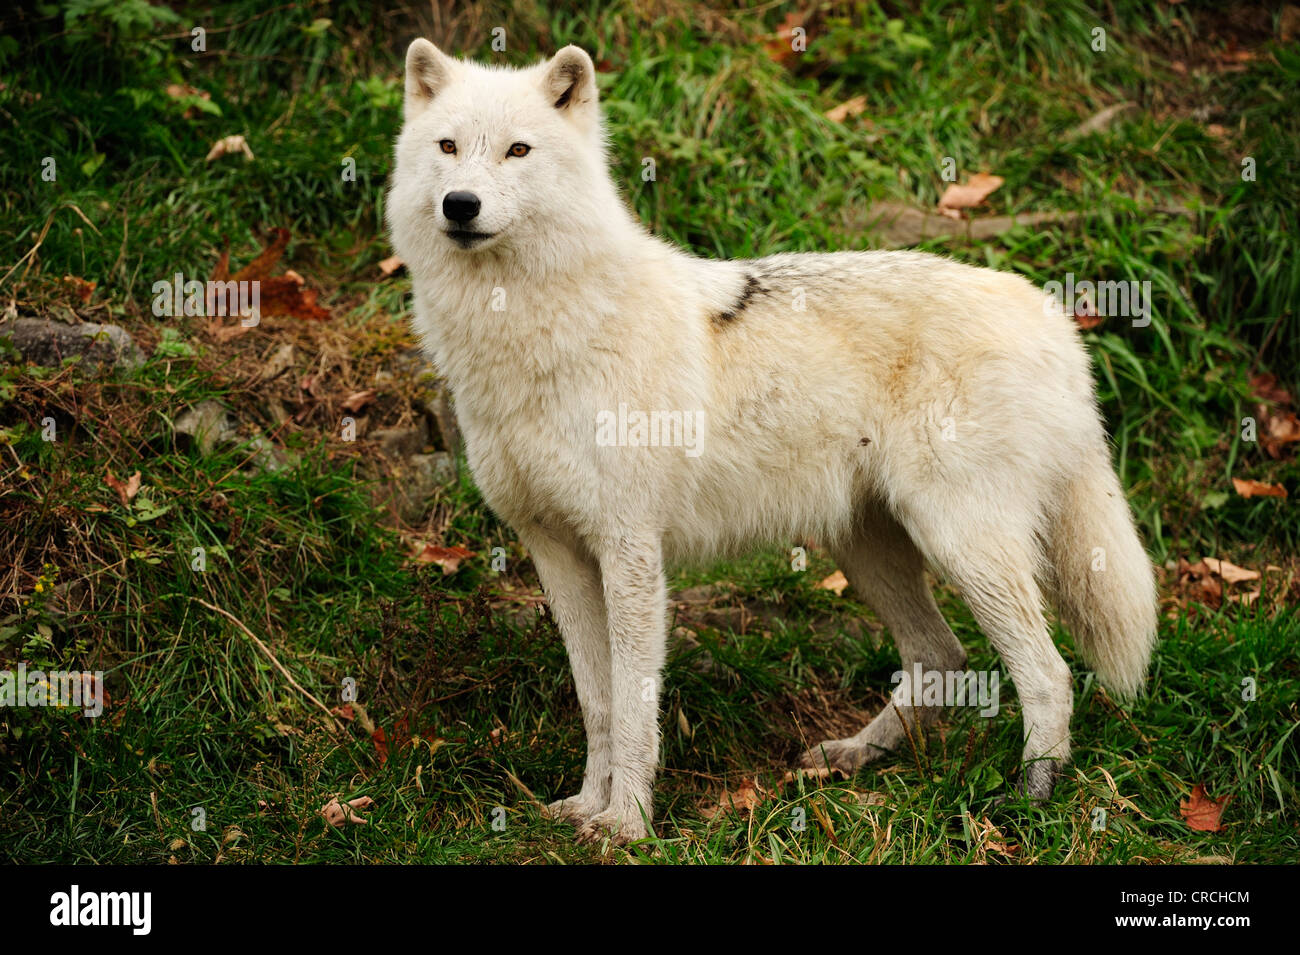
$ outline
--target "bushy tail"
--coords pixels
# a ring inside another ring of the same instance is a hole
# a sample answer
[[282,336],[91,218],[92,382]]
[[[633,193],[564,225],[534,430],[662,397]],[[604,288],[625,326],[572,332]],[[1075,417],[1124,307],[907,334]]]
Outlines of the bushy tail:
[[1048,557],[1054,571],[1053,587],[1057,610],[1072,635],[1080,652],[1107,688],[1123,699],[1140,694],[1156,637],[1158,608],[1153,569],[1135,529],[1129,505],[1106,455],[1090,463],[1071,480],[1048,538]]

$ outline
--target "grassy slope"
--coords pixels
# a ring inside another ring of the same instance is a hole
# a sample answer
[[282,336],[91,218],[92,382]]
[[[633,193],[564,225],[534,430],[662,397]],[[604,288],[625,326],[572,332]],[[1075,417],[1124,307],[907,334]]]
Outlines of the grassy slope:
[[[893,26],[877,7],[836,9],[813,24],[809,54],[781,69],[761,49],[782,14],[722,17],[668,2],[647,14],[604,3],[576,13],[487,9],[429,24],[344,3],[268,13],[252,3],[67,50],[48,23],[34,25],[34,55],[6,57],[0,101],[7,161],[0,168],[0,278],[41,238],[40,252],[0,283],[4,303],[57,314],[68,305],[57,279],[70,272],[100,283],[86,318],[123,322],[147,344],[159,339],[148,288],[177,271],[204,277],[225,243],[245,262],[270,226],[292,228],[291,265],[326,290],[340,336],[366,370],[401,346],[404,281],[375,282],[388,148],[398,121],[400,38],[426,31],[455,52],[486,56],[491,26],[506,25],[511,63],[577,41],[610,67],[601,77],[616,173],[647,224],[704,254],[742,256],[797,249],[870,247],[866,210],[879,198],[931,206],[942,188],[940,159],[1006,176],[995,210],[1085,210],[1084,225],[927,247],[1048,281],[1066,273],[1152,281],[1157,321],[1145,331],[1111,321],[1089,336],[1122,469],[1156,558],[1216,553],[1253,565],[1294,549],[1300,527],[1293,505],[1221,495],[1231,474],[1296,485],[1296,468],[1235,440],[1252,370],[1296,368],[1297,316],[1295,52],[1273,45],[1241,73],[1215,67],[1229,26],[1257,47],[1259,34],[1178,8],[1121,5],[1114,22],[1067,2],[1046,17],[1016,6],[916,4]],[[74,370],[5,369],[0,384],[6,433],[0,549],[15,565],[0,658],[110,669],[111,717],[89,724],[50,711],[8,713],[0,738],[0,830],[7,855],[28,860],[587,860],[564,827],[544,823],[504,769],[545,798],[576,788],[583,741],[563,653],[551,628],[471,599],[536,586],[526,560],[496,578],[477,560],[451,579],[414,578],[323,418],[286,435],[304,462],[286,474],[245,477],[240,454],[202,458],[171,440],[169,420],[209,394],[252,410],[246,364],[292,333],[280,323],[223,346],[178,319],[182,346],[123,380],[80,386]],[[985,828],[991,800],[1016,771],[1020,729],[1012,692],[994,721],[961,711],[915,750],[826,788],[777,785],[803,734],[815,740],[830,708],[876,709],[898,657],[821,622],[847,605],[813,586],[830,569],[816,553],[808,573],[792,574],[776,550],[734,565],[683,572],[679,584],[728,579],[748,601],[780,611],[766,635],[699,627],[702,649],[674,659],[667,681],[660,845],[635,854],[662,860],[1143,861],[1207,856],[1282,862],[1296,857],[1297,620],[1270,601],[1168,620],[1146,700],[1122,713],[1077,668],[1076,780],[1043,809],[1011,809]],[[355,721],[340,744],[241,632],[195,599],[223,607],[269,641],[300,682],[333,705],[347,676],[390,739],[402,724],[437,741],[393,748],[385,763]],[[425,530],[481,552],[510,541],[465,482],[442,495]],[[778,792],[752,817],[705,823],[700,806],[752,774]],[[1195,783],[1232,800],[1222,834],[1189,833],[1176,808]],[[333,793],[374,796],[371,827],[325,831],[314,814]],[[122,508],[102,483],[103,470],[143,472],[148,499],[170,508],[156,518]],[[1061,134],[1098,108],[1123,99],[1142,104],[1106,135],[1069,142]],[[160,91],[171,81],[207,89],[220,113],[183,118],[184,107]],[[203,162],[209,144],[230,132],[244,132],[258,160]],[[946,601],[976,668],[996,662],[960,604]],[[209,56],[194,56],[175,34],[192,21],[210,24]],[[864,116],[838,125],[820,113],[855,94],[868,97]],[[48,583],[73,587],[72,615],[34,581],[49,563]],[[74,440],[48,445],[35,432],[46,413]],[[191,546],[214,553],[204,575],[188,570]],[[1238,156],[1258,157],[1258,181],[1240,182]],[[47,154],[58,159],[57,184],[33,175]],[[1208,135],[1195,110],[1230,130],[1226,142]],[[1096,24],[1108,29],[1107,53],[1088,49]],[[1091,831],[1093,807],[1109,808],[1107,830]],[[385,397],[372,414],[395,418],[401,403]],[[205,808],[208,830],[190,830],[192,806]],[[639,177],[644,156],[656,158],[656,182]],[[1258,699],[1241,701],[1243,678],[1256,678]],[[356,182],[339,177],[344,157],[356,159]],[[1195,217],[1151,212],[1176,203]]]

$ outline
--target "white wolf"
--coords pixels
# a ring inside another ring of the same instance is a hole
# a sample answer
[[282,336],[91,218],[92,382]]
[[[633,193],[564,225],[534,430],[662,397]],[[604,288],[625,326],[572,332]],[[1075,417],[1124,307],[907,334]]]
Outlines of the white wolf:
[[[749,261],[702,261],[649,235],[624,204],[609,172],[592,60],[573,45],[528,70],[493,68],[455,60],[417,39],[406,59],[404,115],[388,207],[392,241],[414,279],[414,329],[452,389],[473,475],[490,506],[513,527],[535,563],[570,658],[589,744],[582,789],[548,808],[578,826],[580,838],[625,841],[647,835],[659,752],[658,699],[668,620],[664,565],[810,535],[827,546],[850,582],[892,631],[905,671],[961,669],[965,653],[936,607],[923,572],[928,561],[965,599],[1017,687],[1024,713],[1024,791],[1045,798],[1068,751],[1072,676],[1052,640],[1042,607],[1051,599],[1102,681],[1123,697],[1139,692],[1156,635],[1154,578],[1115,472],[1095,403],[1089,359],[1071,320],[1022,278],[908,252],[785,254]],[[824,741],[804,754],[803,763],[852,769],[898,746],[907,720],[928,725],[939,711],[896,700],[853,737]],[[707,424],[696,454],[646,436],[644,423],[655,412]],[[615,410],[629,422],[613,441],[598,439]]]

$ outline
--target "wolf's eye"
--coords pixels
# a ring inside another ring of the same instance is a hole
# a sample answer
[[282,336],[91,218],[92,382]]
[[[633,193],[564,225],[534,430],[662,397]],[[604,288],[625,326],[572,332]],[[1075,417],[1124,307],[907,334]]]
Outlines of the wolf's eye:
[[442,139],[439,144],[442,152],[446,154],[454,154],[456,151],[456,146],[453,140],[446,139]]
[[522,157],[527,155],[530,151],[531,147],[525,143],[516,142],[509,147],[508,156],[517,157]]

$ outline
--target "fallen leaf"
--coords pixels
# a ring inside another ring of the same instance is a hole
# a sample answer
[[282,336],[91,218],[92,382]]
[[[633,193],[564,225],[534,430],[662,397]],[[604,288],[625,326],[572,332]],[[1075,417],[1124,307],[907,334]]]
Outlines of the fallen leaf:
[[716,806],[707,806],[699,811],[704,819],[711,819],[719,814],[734,810],[744,813],[750,812],[762,803],[770,793],[762,787],[753,778],[745,778],[735,791],[723,790]]
[[1300,35],[1300,6],[1289,4],[1283,7],[1279,20],[1279,30],[1282,43],[1290,43]]
[[318,294],[315,290],[306,288],[301,277],[286,273],[282,276],[261,280],[260,287],[260,310],[263,315],[284,315],[304,320],[323,321],[331,319],[331,312],[326,308],[317,304]]
[[240,321],[230,325],[223,325],[219,319],[209,323],[206,327],[206,332],[218,341],[223,343],[253,331],[255,325],[247,325]]
[[377,399],[377,392],[372,388],[350,394],[342,403],[340,408],[353,414],[359,413]]
[[340,803],[336,796],[320,811],[329,827],[339,827],[346,823],[365,825],[368,821],[354,810],[366,809],[374,805],[374,800],[367,796],[363,796],[352,799],[345,805]]
[[333,708],[331,712],[341,720],[345,722],[351,722],[355,717],[353,706],[350,702]]
[[1275,460],[1280,460],[1285,451],[1285,445],[1300,442],[1300,419],[1292,410],[1269,412],[1261,408],[1263,415],[1261,434],[1259,436],[1260,443],[1268,455]]
[[977,206],[983,203],[987,197],[1005,182],[1002,177],[981,172],[975,174],[964,184],[953,183],[949,185],[939,200],[938,207],[939,212],[952,218],[961,218],[960,210]]
[[400,256],[394,255],[381,261],[378,266],[384,276],[391,276],[400,269],[404,267],[404,263]]
[[1252,581],[1260,579],[1260,572],[1240,567],[1227,561],[1208,557],[1202,559],[1201,563],[1205,564],[1209,569],[1228,583],[1236,583],[1246,581]]
[[1180,813],[1190,829],[1207,832],[1221,831],[1221,816],[1232,796],[1217,801],[1207,795],[1202,784],[1197,783],[1188,799],[1180,801]]
[[106,482],[118,495],[123,506],[129,506],[130,501],[136,496],[140,488],[141,472],[137,471],[125,482],[117,479],[109,469],[106,473]]
[[1233,477],[1232,481],[1234,488],[1239,495],[1246,498],[1255,497],[1276,497],[1285,499],[1288,493],[1282,484],[1270,484],[1248,479],[1241,479]]
[[62,280],[69,289],[83,305],[89,303],[96,287],[96,282],[70,275],[65,275]]
[[1213,138],[1220,139],[1225,139],[1229,137],[1230,131],[1224,126],[1220,124],[1213,123],[1206,125],[1205,130],[1207,134]]
[[858,115],[865,111],[867,104],[866,95],[860,95],[843,102],[824,113],[825,117],[832,121],[842,123],[847,119]]
[[1270,373],[1260,373],[1251,377],[1252,395],[1259,400],[1271,402],[1281,405],[1290,405],[1294,402],[1292,395],[1278,384],[1276,377]]
[[841,570],[837,570],[817,584],[815,589],[825,589],[834,592],[836,596],[841,596],[844,590],[848,586],[848,582]]
[[[211,101],[211,92],[199,89],[188,84],[181,84],[171,83],[165,89],[166,94],[173,99],[184,99],[190,97],[195,97],[204,101]],[[194,105],[189,105],[182,116],[186,119],[193,119],[199,115],[200,109]]]
[[787,14],[778,29],[775,35],[764,44],[765,51],[769,58],[784,66],[788,66],[799,53],[793,47],[792,41],[795,35],[794,30],[803,26],[806,18],[804,13],[796,11]]
[[417,543],[416,548],[411,557],[416,563],[430,563],[435,564],[442,568],[444,575],[450,575],[457,572],[462,561],[477,555],[463,547],[445,547],[437,545],[426,544],[422,546]]
[[243,135],[236,134],[224,137],[216,142],[211,148],[205,160],[209,162],[229,154],[242,153],[250,161],[255,158]]

